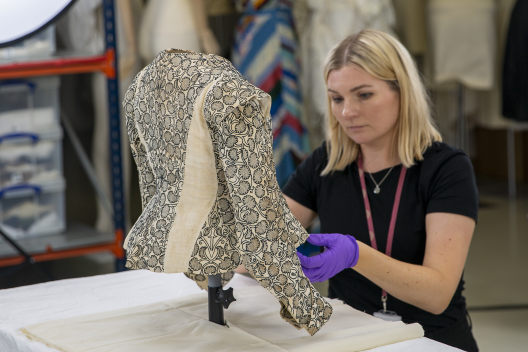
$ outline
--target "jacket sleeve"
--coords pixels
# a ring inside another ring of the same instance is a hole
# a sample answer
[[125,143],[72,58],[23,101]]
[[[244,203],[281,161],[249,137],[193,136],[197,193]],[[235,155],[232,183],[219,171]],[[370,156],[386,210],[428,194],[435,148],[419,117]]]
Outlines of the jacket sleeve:
[[313,287],[303,273],[295,250],[309,236],[289,210],[277,182],[273,157],[271,119],[269,114],[270,96],[251,86],[227,89],[222,93],[209,100],[210,108],[205,109],[211,113],[205,118],[217,127],[217,132],[213,131],[213,142],[224,171],[236,221],[235,229],[238,249],[242,261],[246,268],[255,279],[278,299],[281,305],[280,316],[298,329],[305,328],[310,335],[315,334],[329,319],[332,312],[331,306]]

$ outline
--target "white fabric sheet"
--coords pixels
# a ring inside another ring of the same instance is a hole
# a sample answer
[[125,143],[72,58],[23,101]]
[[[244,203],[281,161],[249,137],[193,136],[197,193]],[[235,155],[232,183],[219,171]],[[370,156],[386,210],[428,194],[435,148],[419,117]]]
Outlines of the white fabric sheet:
[[[165,274],[139,270],[84,278],[64,280],[11,289],[0,290],[0,351],[41,352],[57,351],[39,342],[30,340],[18,330],[22,327],[53,320],[109,311],[169,300],[187,295],[199,293],[205,296],[205,292],[200,290],[193,281],[188,279],[182,274]],[[425,338],[420,338],[377,348],[370,350],[375,352],[418,351],[431,351],[438,352],[458,350]],[[237,274],[229,285],[235,288],[235,297],[238,289],[258,285],[253,279]],[[245,309],[241,302],[235,302],[226,313]],[[284,322],[286,328],[291,328]],[[292,333],[299,332],[292,329]],[[239,307],[234,307],[238,303]]]
[[326,348],[336,352],[346,352],[359,351],[417,338],[423,336],[423,328],[418,324],[407,325],[402,322],[385,322],[358,311],[337,300],[332,301],[334,310],[331,320],[314,336],[308,336],[306,332],[293,329],[276,314],[280,304],[265,289],[259,286],[236,289],[237,301],[225,312],[228,328],[208,322],[208,300],[206,294],[196,294],[172,300],[106,312],[50,321],[26,327],[21,330],[28,336],[63,351],[72,352],[105,351],[144,351],[171,352],[176,348],[183,351],[205,351],[213,349],[217,352],[252,351],[289,351],[318,352]]

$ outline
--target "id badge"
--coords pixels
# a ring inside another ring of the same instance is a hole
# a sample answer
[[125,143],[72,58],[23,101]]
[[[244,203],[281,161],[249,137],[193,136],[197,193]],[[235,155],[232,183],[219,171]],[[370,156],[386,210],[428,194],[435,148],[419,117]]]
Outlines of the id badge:
[[378,312],[374,312],[373,315],[374,317],[379,318],[386,321],[401,321],[402,319],[403,318],[395,313],[397,312],[386,310],[381,310]]

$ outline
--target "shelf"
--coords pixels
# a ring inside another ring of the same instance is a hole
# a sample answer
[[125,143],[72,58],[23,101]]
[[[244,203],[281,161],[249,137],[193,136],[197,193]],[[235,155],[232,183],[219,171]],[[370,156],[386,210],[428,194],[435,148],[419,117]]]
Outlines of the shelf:
[[[38,262],[78,256],[105,251],[110,251],[117,257],[124,255],[122,246],[123,236],[122,231],[117,236],[112,233],[101,233],[88,226],[76,223],[69,223],[65,232],[60,234],[44,236],[29,237],[17,240],[17,244],[19,245]],[[4,239],[0,238],[0,267],[20,264],[24,261],[24,257],[19,255],[13,247],[8,243]]]
[[[125,270],[125,253],[122,245],[124,238],[124,207],[121,157],[120,110],[118,88],[115,21],[114,14],[114,0],[102,0],[106,50],[103,55],[93,56],[80,56],[83,54],[59,53],[54,57],[17,59],[8,61],[0,61],[0,80],[52,75],[59,75],[95,72],[99,71],[105,74],[107,81],[110,150],[114,227],[116,231],[112,234],[102,234],[87,226],[76,224],[68,224],[66,232],[51,236],[45,236],[21,239],[16,241],[36,262],[84,255],[97,252],[106,251],[112,252],[116,258],[116,271]],[[21,255],[8,243],[3,240],[0,243],[0,267],[16,265],[24,262],[25,258]]]
[[84,57],[60,57],[28,61],[19,61],[0,63],[0,79],[8,79],[50,75],[58,75],[80,73],[86,73],[98,71],[102,71],[108,78],[112,79],[116,77],[116,72],[114,64],[115,60],[115,50],[112,48],[108,48],[104,55]]

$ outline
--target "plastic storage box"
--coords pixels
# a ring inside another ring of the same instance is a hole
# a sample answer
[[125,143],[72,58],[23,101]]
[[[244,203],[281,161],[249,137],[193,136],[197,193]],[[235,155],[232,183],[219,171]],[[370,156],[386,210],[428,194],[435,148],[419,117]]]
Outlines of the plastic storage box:
[[55,29],[54,25],[49,25],[47,28],[17,44],[4,48],[0,49],[0,60],[5,61],[9,61],[15,59],[46,57],[52,56],[56,52]]
[[59,125],[59,91],[60,81],[57,76],[49,76],[27,79],[5,80],[0,81],[0,135],[3,135],[14,132],[38,132],[44,129],[48,130],[54,128]]
[[33,236],[56,234],[63,232],[66,228],[65,215],[65,183],[62,178],[56,181],[42,184],[22,184],[0,189],[0,222],[4,231],[14,239],[18,239]]
[[7,187],[15,184],[22,183],[39,184],[56,180],[62,176],[62,131],[58,126],[47,131],[43,131],[39,133],[31,132],[13,132],[4,134],[0,134],[0,188]]

